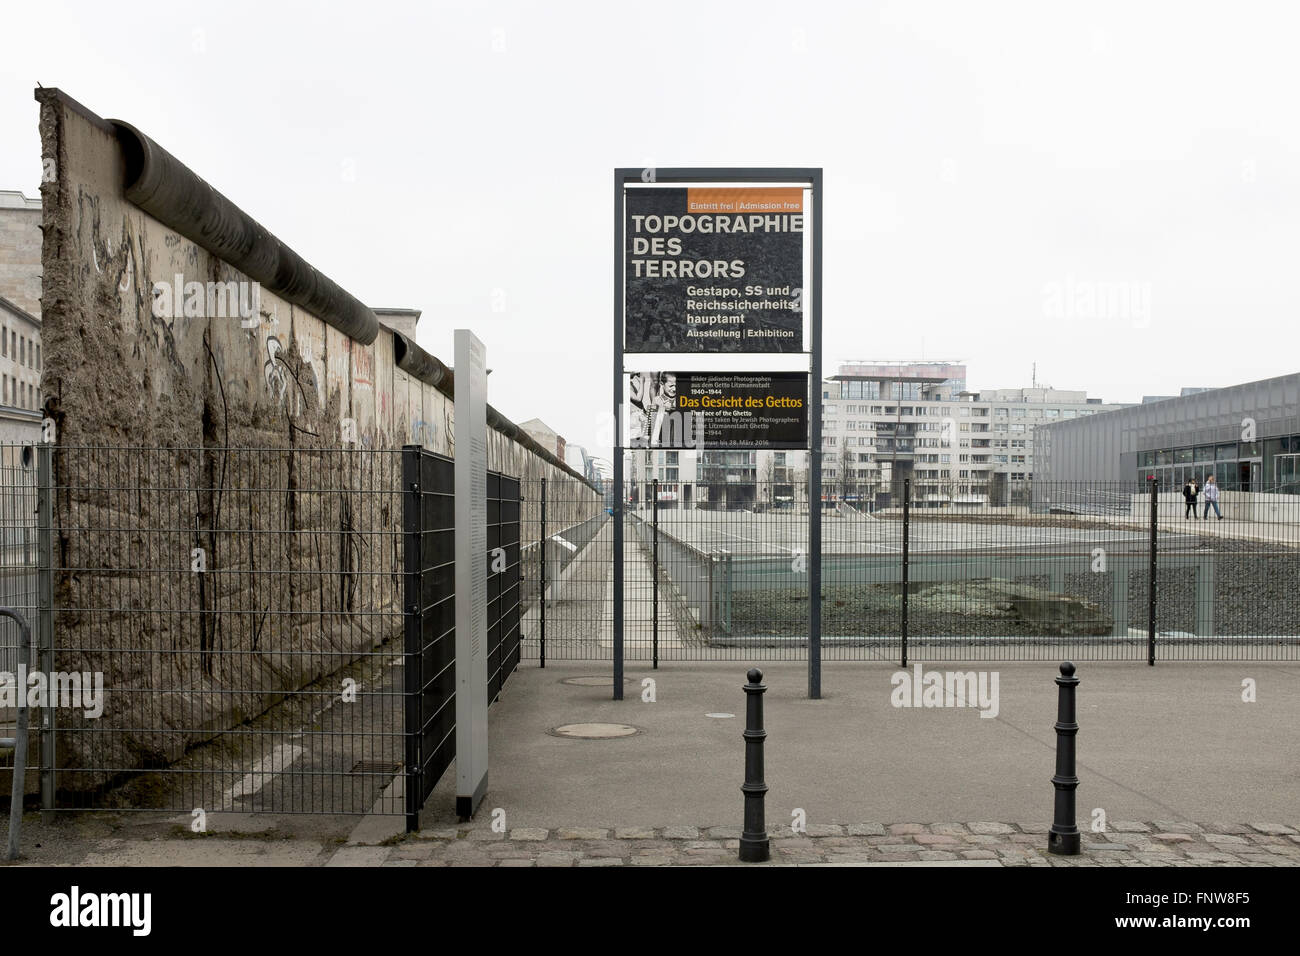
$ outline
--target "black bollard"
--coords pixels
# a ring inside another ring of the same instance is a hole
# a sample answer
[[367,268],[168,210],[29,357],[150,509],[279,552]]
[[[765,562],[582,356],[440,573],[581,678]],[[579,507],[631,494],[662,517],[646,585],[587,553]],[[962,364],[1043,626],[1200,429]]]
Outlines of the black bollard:
[[761,670],[754,668],[747,672],[748,683],[744,688],[746,695],[746,727],[743,734],[746,743],[745,762],[745,779],[742,789],[744,796],[744,827],[739,843],[739,859],[743,862],[764,862],[770,860],[770,848],[765,826],[765,796],[768,789],[764,781],[764,769],[763,750],[766,734],[763,728],[763,698],[766,688],[761,682],[763,675]]
[[1049,831],[1048,852],[1059,855],[1078,855],[1081,851],[1081,836],[1076,824],[1076,792],[1079,782],[1076,772],[1076,737],[1079,729],[1076,720],[1076,691],[1079,680],[1075,675],[1076,668],[1072,662],[1066,661],[1060,665],[1060,676],[1054,680],[1058,687],[1058,717],[1055,727],[1057,738],[1056,774],[1052,779],[1055,790],[1055,806],[1054,821]]

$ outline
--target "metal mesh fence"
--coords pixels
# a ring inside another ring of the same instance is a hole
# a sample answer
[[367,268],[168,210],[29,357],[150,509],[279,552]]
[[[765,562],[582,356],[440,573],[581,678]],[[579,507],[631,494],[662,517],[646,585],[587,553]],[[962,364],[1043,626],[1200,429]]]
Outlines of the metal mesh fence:
[[[38,544],[36,464],[34,450],[30,447],[2,445],[0,449],[0,606],[13,607],[34,623],[37,603],[36,575]],[[11,620],[0,620],[0,672],[16,673],[18,666],[19,630]]]
[[[103,689],[91,705],[57,707],[57,784],[60,807],[354,813],[375,807],[403,760],[400,451],[198,448],[57,448],[53,456],[53,591],[54,667]],[[380,812],[401,813],[400,799],[384,795]]]
[[[392,783],[407,756],[403,589],[406,581],[401,451],[289,449],[0,448],[0,598],[33,623],[56,729],[29,748],[30,775],[60,807],[330,813],[409,812]],[[1300,660],[1300,495],[1222,490],[1207,515],[1201,495],[1193,512],[1182,492],[1140,484],[1024,483],[992,499],[963,504],[913,496],[908,483],[886,495],[828,483],[822,499],[822,657],[834,660]],[[653,484],[622,509],[624,652],[628,661],[804,659],[808,653],[808,498],[806,485],[784,485],[780,494],[696,485],[688,505]],[[501,616],[493,674],[502,681],[516,658],[606,660],[614,657],[613,507],[576,481],[513,480],[497,475],[495,522]],[[0,621],[0,684],[16,670],[17,629]],[[13,724],[14,712],[0,707],[0,732]]]
[[[37,572],[38,568],[37,475],[33,450],[28,447],[0,445],[0,607],[10,608],[21,615],[34,635],[38,608]],[[17,678],[35,659],[24,653],[21,627],[13,618],[3,615],[0,619],[0,739],[13,741],[14,747],[0,745],[0,807],[7,807],[14,791],[15,764],[21,739],[18,693],[25,683]],[[10,813],[0,811],[0,845],[7,848],[10,843]],[[34,787],[39,771],[23,773],[17,792],[21,794],[29,780]],[[34,749],[29,746],[23,751],[28,765],[33,763]],[[34,736],[28,729],[27,736],[29,743]]]
[[[1186,517],[1182,490],[1153,492],[1151,483],[1055,483],[1011,482],[996,496],[966,502],[911,495],[910,483],[878,498],[858,486],[823,485],[821,566],[822,654],[825,660],[991,660],[1078,659],[1147,661],[1153,652],[1161,660],[1300,659],[1300,602],[1291,586],[1300,570],[1300,497],[1223,492],[1218,503],[1223,517]],[[696,483],[690,496],[663,495],[653,483],[624,507],[623,649],[627,660],[802,659],[808,648],[808,486],[784,484],[781,494]],[[611,658],[613,645],[612,518],[584,545],[578,541],[567,558],[565,587],[550,586],[545,621],[530,618],[525,637],[532,657],[544,638],[549,657]],[[536,591],[535,567],[525,568]]]
[[522,501],[520,523],[523,584],[521,635],[521,657],[542,662],[548,659],[609,659],[612,655],[612,611],[613,525],[604,500],[589,488],[574,482],[559,483],[542,479],[520,481]]

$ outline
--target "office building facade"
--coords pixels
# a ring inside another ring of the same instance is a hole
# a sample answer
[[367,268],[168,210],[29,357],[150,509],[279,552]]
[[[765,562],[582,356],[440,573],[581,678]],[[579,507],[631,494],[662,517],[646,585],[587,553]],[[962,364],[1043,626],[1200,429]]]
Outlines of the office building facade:
[[1040,432],[1044,462],[1043,477],[1059,480],[1144,482],[1156,477],[1164,488],[1180,488],[1190,477],[1201,483],[1212,473],[1223,490],[1300,494],[1300,372],[1290,375],[1206,391],[1122,409],[1084,421],[1057,422]]

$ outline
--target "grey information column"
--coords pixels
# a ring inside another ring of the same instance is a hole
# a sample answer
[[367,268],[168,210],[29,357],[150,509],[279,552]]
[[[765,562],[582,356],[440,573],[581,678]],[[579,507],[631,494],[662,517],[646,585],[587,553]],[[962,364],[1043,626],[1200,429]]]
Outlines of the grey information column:
[[471,817],[485,794],[488,780],[487,673],[486,627],[487,583],[487,473],[486,376],[485,346],[468,330],[457,329],[454,337],[455,445],[454,484],[455,489],[456,747],[457,786],[456,812],[463,820]]

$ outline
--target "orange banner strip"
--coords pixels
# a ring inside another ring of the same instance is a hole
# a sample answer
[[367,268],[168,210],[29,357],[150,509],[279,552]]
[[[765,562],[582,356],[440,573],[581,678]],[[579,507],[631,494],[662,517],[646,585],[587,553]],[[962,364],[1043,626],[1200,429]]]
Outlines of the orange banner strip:
[[718,187],[692,187],[687,190],[687,214],[790,213],[803,213],[804,188],[800,187],[760,187],[740,188]]

